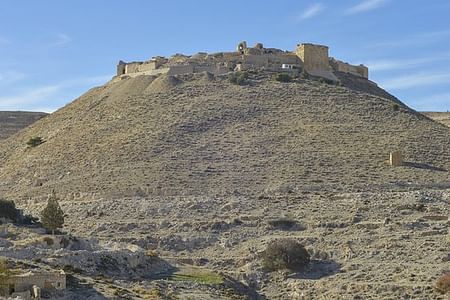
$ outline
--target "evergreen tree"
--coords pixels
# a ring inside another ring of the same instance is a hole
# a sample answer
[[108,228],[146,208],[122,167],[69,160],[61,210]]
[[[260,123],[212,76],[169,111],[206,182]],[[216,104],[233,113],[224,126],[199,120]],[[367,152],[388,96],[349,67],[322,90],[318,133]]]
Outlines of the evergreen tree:
[[62,227],[64,223],[64,213],[60,206],[58,202],[58,198],[56,196],[54,191],[52,191],[52,194],[48,196],[48,201],[47,205],[41,213],[41,222],[44,228],[52,232],[53,236],[55,230]]

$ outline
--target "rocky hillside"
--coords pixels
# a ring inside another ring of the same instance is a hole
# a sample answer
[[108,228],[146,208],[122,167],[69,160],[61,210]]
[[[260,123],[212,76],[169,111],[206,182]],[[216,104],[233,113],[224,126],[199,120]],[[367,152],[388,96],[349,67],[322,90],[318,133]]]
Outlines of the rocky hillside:
[[[143,76],[113,80],[103,86],[92,89],[70,104],[9,139],[0,145],[0,193],[18,200],[42,197],[54,189],[65,199],[108,196],[115,198],[137,195],[211,195],[234,194],[259,195],[276,191],[328,191],[332,192],[393,189],[402,190],[423,186],[450,185],[450,130],[407,107],[372,83],[347,76],[343,78],[341,86],[313,80],[296,79],[288,83],[275,82],[268,73],[251,73],[246,85],[241,86],[230,83],[226,77],[214,77],[210,74],[153,77]],[[406,166],[395,168],[386,165],[389,151],[401,150],[406,161]],[[45,142],[35,148],[28,148],[25,142],[32,136],[41,136]]]
[[22,129],[32,124],[47,115],[46,113],[34,112],[23,112],[19,111],[15,112],[11,111],[0,111],[0,140],[8,137],[12,135]]
[[450,113],[448,112],[426,112],[422,113],[424,114],[432,119],[445,125],[449,127],[450,127]]

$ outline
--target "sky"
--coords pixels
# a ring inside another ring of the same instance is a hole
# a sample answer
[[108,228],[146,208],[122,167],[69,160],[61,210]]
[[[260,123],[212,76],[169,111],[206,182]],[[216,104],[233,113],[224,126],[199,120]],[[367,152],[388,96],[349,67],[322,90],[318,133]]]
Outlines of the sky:
[[450,111],[450,0],[342,0],[338,1],[282,0],[277,1],[247,0],[208,1],[202,0],[166,0],[162,1],[138,0],[1,0],[0,5],[0,110],[19,110],[52,112],[71,102],[91,88],[105,83],[115,74],[118,61],[142,61],[158,55],[169,56],[176,53],[191,54],[202,52],[234,51],[238,42],[246,40],[250,46],[260,41],[267,47],[294,50],[298,43],[307,42],[330,46],[330,56],[354,64],[363,63],[369,67],[369,78],[413,108],[422,111]]

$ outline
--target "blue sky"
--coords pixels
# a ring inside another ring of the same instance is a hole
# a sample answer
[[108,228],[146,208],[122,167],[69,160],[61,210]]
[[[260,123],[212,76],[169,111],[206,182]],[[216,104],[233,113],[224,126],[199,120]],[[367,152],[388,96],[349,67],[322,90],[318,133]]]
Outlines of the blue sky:
[[245,40],[251,45],[261,41],[265,46],[293,50],[298,42],[308,42],[324,44],[330,46],[330,55],[344,61],[356,64],[363,63],[369,66],[370,78],[416,110],[450,110],[450,0],[362,0],[318,1],[300,0],[260,1],[229,0],[225,1],[183,0],[148,1],[142,0],[1,0],[0,5],[0,110],[32,110],[51,112],[70,102],[92,87],[102,84],[114,75],[118,60],[145,60],[157,55],[169,56],[175,53],[193,54],[199,52],[233,51],[238,41]]

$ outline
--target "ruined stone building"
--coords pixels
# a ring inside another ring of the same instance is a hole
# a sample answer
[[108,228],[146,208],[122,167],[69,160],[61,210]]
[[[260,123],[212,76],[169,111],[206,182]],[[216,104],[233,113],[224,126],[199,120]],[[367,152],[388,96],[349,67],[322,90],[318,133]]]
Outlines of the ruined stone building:
[[41,299],[41,291],[63,290],[66,289],[66,275],[64,271],[55,272],[41,271],[37,271],[33,270],[25,273],[14,273],[6,277],[3,277],[0,283],[0,297],[8,297],[24,299]]
[[239,43],[235,52],[222,52],[210,54],[206,53],[200,53],[190,56],[180,54],[176,54],[169,58],[157,56],[148,61],[127,63],[120,61],[117,67],[117,76],[159,75],[160,74],[175,75],[182,74],[197,73],[206,71],[216,75],[220,75],[235,71],[240,71],[252,69],[259,69],[277,72],[297,72],[304,71],[311,75],[327,78],[327,79],[337,81],[334,72],[343,72],[352,74],[363,78],[368,79],[368,68],[363,65],[353,65],[340,61],[329,56],[329,48],[326,46],[306,43],[297,45],[295,51],[285,51],[274,48],[265,48],[261,43],[257,43],[253,48],[248,47],[246,42]]

